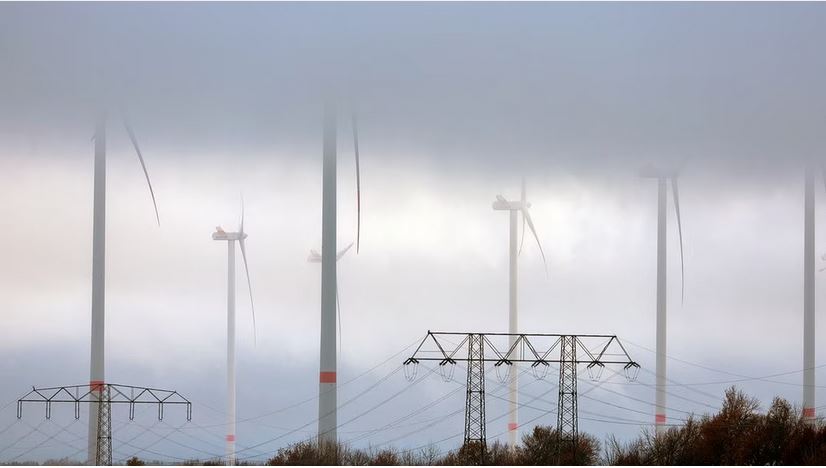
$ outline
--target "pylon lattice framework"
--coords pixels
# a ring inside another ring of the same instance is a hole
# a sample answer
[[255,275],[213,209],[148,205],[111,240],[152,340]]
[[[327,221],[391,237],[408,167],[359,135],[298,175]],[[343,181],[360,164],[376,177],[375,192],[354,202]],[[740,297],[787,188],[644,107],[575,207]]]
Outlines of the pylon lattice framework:
[[560,357],[559,390],[557,416],[557,432],[558,442],[557,447],[560,452],[563,448],[563,444],[568,446],[575,455],[578,440],[577,399],[576,336],[562,336],[560,342]]
[[468,368],[466,393],[465,429],[464,444],[477,442],[482,446],[486,445],[485,409],[485,400],[484,396],[485,388],[484,347],[485,342],[482,335],[470,334],[468,338]]
[[158,420],[163,420],[165,405],[185,405],[187,421],[191,421],[192,409],[191,402],[175,391],[154,388],[130,386],[126,385],[93,383],[94,384],[40,388],[31,387],[33,389],[17,401],[17,419],[22,418],[23,403],[44,403],[46,419],[51,419],[52,404],[73,404],[75,420],[80,418],[80,404],[99,404],[97,440],[95,455],[95,463],[99,466],[112,466],[111,408],[113,404],[126,404],[129,408],[129,421],[135,418],[135,409],[137,405],[158,405]]
[[101,385],[100,393],[98,391],[99,400],[98,423],[97,425],[98,429],[95,462],[97,466],[112,466],[112,449],[111,426],[111,393],[108,385]]
[[[456,332],[428,332],[412,356],[404,361],[405,365],[417,365],[422,361],[437,361],[440,366],[454,365],[460,361],[468,363],[467,388],[465,420],[465,443],[476,442],[481,444],[481,462],[484,462],[486,443],[485,427],[484,364],[492,361],[495,367],[517,363],[529,363],[534,370],[546,368],[551,364],[559,364],[559,392],[557,404],[557,432],[559,447],[563,444],[573,444],[574,449],[578,438],[577,377],[577,365],[584,364],[593,378],[598,379],[606,365],[622,365],[628,380],[635,380],[641,366],[632,360],[616,335],[595,335],[527,334]],[[512,344],[498,347],[492,340],[512,337],[516,337]],[[465,347],[467,347],[467,358],[461,357]],[[448,346],[448,344],[459,341],[458,345]],[[430,348],[424,347],[428,343],[436,347]],[[407,376],[415,376],[415,372],[410,372]]]

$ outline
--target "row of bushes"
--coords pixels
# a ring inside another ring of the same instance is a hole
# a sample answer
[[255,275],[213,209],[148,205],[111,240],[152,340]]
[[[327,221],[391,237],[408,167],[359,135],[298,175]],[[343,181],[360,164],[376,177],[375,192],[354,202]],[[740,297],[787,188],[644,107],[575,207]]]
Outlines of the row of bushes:
[[521,444],[513,450],[497,441],[487,446],[485,451],[479,443],[466,444],[456,450],[442,454],[433,445],[416,451],[389,449],[376,450],[366,449],[355,449],[339,444],[318,444],[314,442],[301,442],[279,450],[277,454],[267,461],[267,465],[275,466],[290,465],[311,465],[388,466],[402,465],[427,466],[439,465],[444,466],[467,465],[552,465],[558,462],[564,465],[582,464],[596,464],[599,460],[599,442],[589,435],[580,435],[576,450],[569,444],[563,443],[559,452],[556,430],[541,426],[536,426],[531,433],[525,434]]
[[621,444],[614,439],[609,439],[602,463],[616,465],[826,465],[826,428],[821,422],[811,423],[801,419],[801,411],[782,399],[776,397],[767,412],[759,413],[759,401],[733,389],[727,390],[723,407],[716,414],[689,418],[683,426],[669,428],[665,433],[657,435],[645,430],[642,436],[628,444]]

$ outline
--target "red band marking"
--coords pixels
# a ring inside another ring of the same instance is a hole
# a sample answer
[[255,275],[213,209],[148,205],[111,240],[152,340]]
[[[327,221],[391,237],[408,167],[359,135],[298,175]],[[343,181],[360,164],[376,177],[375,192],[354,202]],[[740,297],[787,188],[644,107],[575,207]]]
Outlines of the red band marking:
[[656,423],[665,423],[666,421],[666,415],[664,414],[656,414],[655,419]]
[[319,377],[319,382],[322,383],[336,383],[336,372],[332,371],[321,371]]
[[508,430],[510,431],[514,431],[518,428],[518,424],[513,422],[512,422],[508,424]]
[[236,440],[235,435],[231,434],[227,435],[226,436],[226,441],[230,442],[234,442]]
[[103,391],[104,387],[104,381],[100,380],[93,380],[89,382],[90,387],[90,391]]
[[803,417],[808,418],[814,418],[815,416],[815,408],[804,408],[803,411]]

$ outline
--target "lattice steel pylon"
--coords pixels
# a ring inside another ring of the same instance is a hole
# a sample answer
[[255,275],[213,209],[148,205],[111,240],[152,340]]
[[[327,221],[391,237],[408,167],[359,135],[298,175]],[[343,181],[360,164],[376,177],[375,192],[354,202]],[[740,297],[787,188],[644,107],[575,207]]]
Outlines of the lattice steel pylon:
[[112,466],[112,449],[111,426],[111,394],[109,386],[104,384],[97,393],[99,401],[98,402],[97,441],[95,462],[97,466]]
[[484,462],[484,453],[486,449],[485,393],[484,345],[484,337],[479,334],[469,334],[468,339],[468,356],[465,421],[464,443],[468,445],[478,443],[482,453],[482,462]]
[[185,405],[187,421],[191,421],[191,402],[175,391],[153,388],[104,383],[95,383],[91,384],[42,388],[34,388],[17,401],[17,419],[22,418],[23,403],[44,403],[46,419],[50,419],[52,404],[73,404],[75,419],[80,419],[80,404],[98,405],[96,442],[93,462],[98,466],[112,466],[112,454],[111,409],[113,404],[128,404],[130,422],[134,419],[136,405],[156,405],[158,409],[158,421],[163,420],[165,405]]
[[[404,361],[404,365],[418,365],[420,361],[438,361],[440,367],[455,365],[457,361],[468,362],[466,413],[465,411],[465,445],[479,443],[481,456],[484,463],[486,441],[485,426],[485,379],[484,364],[491,361],[497,369],[517,363],[528,363],[538,378],[543,378],[550,364],[559,364],[559,393],[557,412],[558,456],[565,444],[573,444],[574,457],[578,438],[577,365],[584,364],[594,379],[598,379],[606,365],[622,365],[629,381],[635,379],[640,367],[628,354],[616,335],[569,335],[520,333],[428,332],[411,357]],[[507,342],[498,347],[493,340],[507,338]],[[460,357],[467,346],[467,358]],[[404,371],[409,378],[417,373]],[[429,349],[424,345],[428,342],[435,347]],[[439,337],[448,337],[440,341]]]
[[557,457],[563,450],[563,445],[571,450],[575,457],[578,439],[577,381],[577,358],[576,353],[577,343],[576,336],[569,335],[560,337],[560,356],[559,389],[557,415]]

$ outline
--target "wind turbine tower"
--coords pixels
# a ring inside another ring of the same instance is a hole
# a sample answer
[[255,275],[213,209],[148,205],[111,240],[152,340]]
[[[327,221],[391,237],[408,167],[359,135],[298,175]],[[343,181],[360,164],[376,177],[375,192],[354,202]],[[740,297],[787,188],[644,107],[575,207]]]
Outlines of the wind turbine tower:
[[[94,162],[93,215],[92,291],[92,303],[90,361],[90,390],[97,403],[93,402],[89,406],[88,437],[88,464],[95,464],[99,450],[99,422],[102,406],[109,404],[103,400],[102,393],[106,387],[105,376],[105,252],[106,224],[105,220],[106,204],[106,125],[107,117],[105,112],[101,112],[98,119],[94,136],[95,157]],[[140,162],[148,185],[155,211],[156,221],[160,227],[158,210],[153,189],[139,145],[125,113],[122,118],[126,130]],[[104,414],[108,414],[108,408],[103,408]]]
[[[517,201],[508,201],[501,195],[497,195],[496,200],[493,204],[493,210],[509,211],[509,334],[509,346],[513,347],[516,343],[518,330],[518,293],[517,289],[518,257],[524,242],[525,224],[529,227],[538,244],[542,258],[545,265],[545,256],[528,209],[531,205],[526,199],[526,188],[524,178],[522,182],[521,198]],[[512,448],[516,446],[518,439],[518,371],[509,367],[509,405],[508,436],[509,444]],[[522,240],[517,248],[518,226],[518,215],[521,211],[523,223],[522,230]]]
[[655,427],[658,434],[664,432],[666,421],[667,351],[667,238],[666,234],[667,216],[668,182],[670,179],[671,183],[680,244],[682,297],[684,300],[684,271],[683,248],[678,183],[679,171],[664,171],[650,166],[641,171],[641,177],[657,179],[658,185],[657,247],[656,331],[656,382]]
[[225,462],[228,467],[235,464],[236,452],[235,448],[236,436],[236,371],[235,340],[236,336],[235,293],[236,286],[235,273],[236,264],[235,255],[235,242],[237,241],[241,251],[248,284],[252,315],[254,336],[255,338],[255,316],[253,299],[245,245],[245,241],[248,236],[244,230],[244,209],[242,200],[242,211],[239,232],[227,232],[219,226],[212,235],[213,240],[227,242],[228,250],[227,317],[227,433],[225,437],[226,441],[226,457]]
[[[814,167],[808,162],[805,171],[804,220],[804,322],[803,345],[804,350],[803,357],[804,363],[803,386],[803,418],[807,421],[815,421],[815,377],[814,373],[815,361],[815,264],[815,199],[814,195],[815,175]],[[823,179],[826,184],[826,172]]]
[[[336,250],[337,226],[337,122],[335,105],[331,101],[327,101],[324,106],[323,129],[322,245],[321,260],[322,267],[321,290],[320,358],[319,377],[318,438],[319,443],[337,443],[337,359],[336,334],[337,294],[337,283],[336,264],[338,257]],[[356,243],[356,250],[358,254],[360,243],[360,177],[358,132],[356,119],[354,115],[352,120],[356,173],[357,222]]]
[[336,262],[337,206],[336,193],[337,127],[335,106],[328,101],[324,107],[323,128],[323,182],[322,205],[322,254],[320,351],[318,443],[327,442],[335,443],[337,439],[337,389],[336,382],[337,370],[336,335]]

